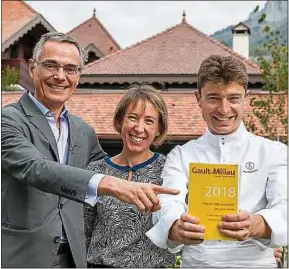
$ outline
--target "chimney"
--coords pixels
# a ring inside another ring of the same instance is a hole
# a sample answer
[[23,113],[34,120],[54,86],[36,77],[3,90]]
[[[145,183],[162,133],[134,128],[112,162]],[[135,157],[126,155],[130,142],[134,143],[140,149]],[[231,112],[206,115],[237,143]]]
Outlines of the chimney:
[[233,39],[233,50],[241,55],[247,59],[249,59],[249,42],[250,28],[245,25],[245,24],[241,22],[235,26],[232,27]]

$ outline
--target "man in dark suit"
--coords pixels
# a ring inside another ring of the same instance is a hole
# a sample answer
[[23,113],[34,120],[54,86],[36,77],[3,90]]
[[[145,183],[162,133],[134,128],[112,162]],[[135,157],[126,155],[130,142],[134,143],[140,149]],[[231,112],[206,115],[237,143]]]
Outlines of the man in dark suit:
[[94,173],[85,169],[89,162],[102,158],[105,154],[100,146],[93,128],[81,119],[68,113],[65,103],[71,96],[77,85],[84,62],[84,54],[78,43],[70,37],[60,33],[49,33],[42,36],[33,51],[33,59],[29,60],[29,73],[34,82],[35,93],[25,93],[18,102],[5,107],[2,111],[2,216],[1,224],[2,232],[2,267],[86,267],[86,259],[82,203],[88,203],[95,206],[100,195],[112,195],[125,202],[135,204],[141,212],[158,210],[160,208],[157,193],[164,193],[178,194],[178,191],[150,184],[142,184]]

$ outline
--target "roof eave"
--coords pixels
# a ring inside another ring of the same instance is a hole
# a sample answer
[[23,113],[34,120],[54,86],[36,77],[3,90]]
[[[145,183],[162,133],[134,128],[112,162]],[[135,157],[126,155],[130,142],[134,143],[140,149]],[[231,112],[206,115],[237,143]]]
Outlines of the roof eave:
[[[156,82],[161,83],[197,83],[197,74],[82,74],[80,78],[80,85],[86,83],[91,84],[98,83],[102,84],[103,83],[132,83],[136,81],[140,81],[150,83]],[[261,74],[249,74],[249,82],[253,84],[258,83],[262,83],[264,82]]]
[[181,83],[196,83],[197,81],[197,77],[196,75],[188,74],[111,74],[113,75],[105,74],[100,75],[92,74],[83,74],[80,78],[80,84],[89,83],[87,84],[102,83],[132,83],[138,81],[140,81],[150,83],[156,82],[163,83],[172,83],[176,82]]
[[38,14],[28,23],[24,26],[17,32],[9,38],[4,42],[3,41],[1,51],[3,52],[11,46],[11,45],[22,37],[37,24],[40,23],[49,31],[47,32],[55,32],[56,30],[46,21],[42,15]]

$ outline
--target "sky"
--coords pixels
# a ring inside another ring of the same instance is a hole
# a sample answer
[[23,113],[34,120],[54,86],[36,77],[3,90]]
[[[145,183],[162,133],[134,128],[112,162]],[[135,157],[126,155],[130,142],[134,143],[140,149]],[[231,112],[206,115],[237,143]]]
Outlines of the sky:
[[119,44],[123,48],[150,37],[178,24],[182,21],[182,14],[185,9],[187,22],[203,32],[209,35],[230,25],[235,25],[242,21],[246,20],[257,5],[262,9],[267,1],[26,1],[29,5],[42,15],[56,30],[65,33],[92,17],[94,7],[96,10],[96,16],[108,31]]

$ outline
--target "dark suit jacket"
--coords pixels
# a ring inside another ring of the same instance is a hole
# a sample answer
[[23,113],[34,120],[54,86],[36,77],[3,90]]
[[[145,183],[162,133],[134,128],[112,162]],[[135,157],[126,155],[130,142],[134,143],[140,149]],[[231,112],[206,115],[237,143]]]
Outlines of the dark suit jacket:
[[2,232],[1,236],[2,248],[2,267],[51,267],[53,258],[57,251],[62,231],[62,222],[65,228],[75,262],[77,267],[86,267],[86,256],[83,217],[83,205],[87,190],[87,185],[94,172],[82,169],[86,167],[89,162],[102,158],[104,153],[97,139],[93,128],[81,119],[73,115],[68,115],[69,129],[69,142],[68,165],[63,165],[59,163],[58,151],[55,139],[51,129],[45,117],[26,93],[25,93],[17,103],[9,105],[2,109],[2,201],[1,207],[2,213],[1,226]]

